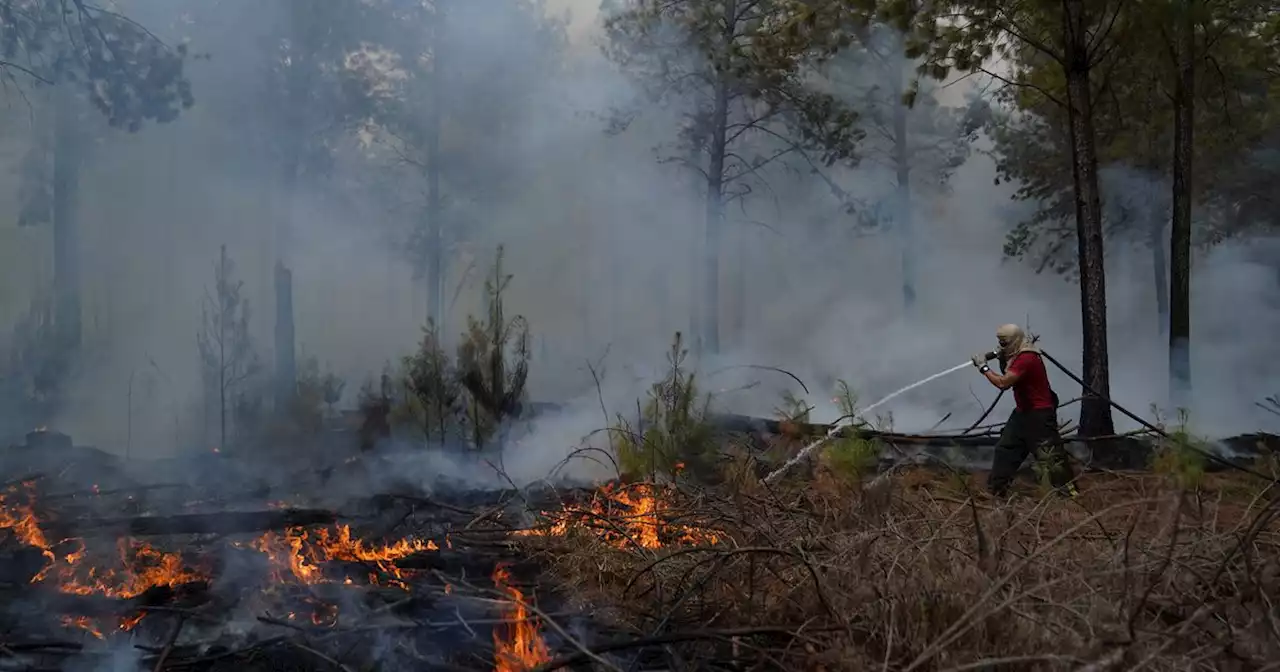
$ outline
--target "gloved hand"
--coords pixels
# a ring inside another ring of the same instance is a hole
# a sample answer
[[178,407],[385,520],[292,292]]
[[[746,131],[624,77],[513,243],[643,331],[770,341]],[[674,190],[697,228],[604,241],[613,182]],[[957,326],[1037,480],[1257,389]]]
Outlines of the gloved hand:
[[971,361],[975,368],[980,368],[987,362],[997,358],[998,357],[998,353],[994,351],[989,351],[987,352],[979,353],[972,356]]

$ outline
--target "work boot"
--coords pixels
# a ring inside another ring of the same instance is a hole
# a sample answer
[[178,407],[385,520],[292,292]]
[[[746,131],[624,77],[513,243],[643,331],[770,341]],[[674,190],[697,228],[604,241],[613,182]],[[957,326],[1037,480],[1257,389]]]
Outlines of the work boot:
[[1001,503],[1007,501],[1010,495],[1010,488],[988,488],[977,491],[977,499],[980,501],[986,501],[994,503]]

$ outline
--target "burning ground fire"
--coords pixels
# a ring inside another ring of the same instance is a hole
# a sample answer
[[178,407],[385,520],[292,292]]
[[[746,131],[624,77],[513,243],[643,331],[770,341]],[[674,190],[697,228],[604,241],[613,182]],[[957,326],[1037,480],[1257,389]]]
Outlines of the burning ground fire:
[[[207,569],[189,566],[180,553],[164,552],[147,543],[123,537],[115,543],[119,563],[114,569],[90,562],[84,539],[74,538],[50,541],[35,513],[34,483],[26,483],[0,494],[0,531],[6,531],[22,545],[40,551],[45,564],[29,581],[33,584],[48,585],[65,594],[126,599],[137,597],[154,588],[175,587],[210,579]],[[277,584],[295,583],[310,585],[335,581],[321,572],[320,564],[333,561],[368,565],[369,584],[407,589],[404,581],[410,572],[396,566],[395,561],[417,553],[440,549],[433,540],[405,539],[383,545],[369,543],[353,537],[349,526],[339,525],[331,529],[289,528],[282,533],[268,532],[251,541],[232,545],[264,553],[272,567],[271,580]],[[80,628],[101,640],[105,627],[87,616],[64,617],[63,625]],[[337,606],[316,602],[312,622],[319,625],[333,620]],[[143,618],[143,613],[119,619],[118,629],[129,631]],[[342,583],[353,584],[351,577],[342,577]]]
[[[286,582],[291,577],[302,584],[314,584],[328,581],[320,570],[320,563],[333,561],[370,564],[377,569],[368,574],[369,584],[403,587],[407,571],[396,566],[395,561],[418,553],[439,550],[439,545],[432,540],[404,539],[385,545],[372,545],[352,537],[349,525],[338,525],[333,532],[323,528],[315,531],[314,538],[305,528],[290,528],[282,534],[270,532],[246,545],[265,554],[275,568],[273,578],[279,582]],[[452,543],[445,537],[446,547],[452,548]],[[348,577],[344,582],[351,583]]]
[[540,635],[538,621],[530,616],[525,597],[520,590],[511,585],[511,574],[506,566],[500,564],[495,570],[492,577],[496,588],[505,594],[512,604],[504,618],[504,627],[494,630],[495,672],[523,672],[550,661],[551,657],[547,644]]
[[[23,579],[67,595],[125,600],[148,597],[154,589],[178,589],[210,582],[215,571],[211,555],[168,552],[129,536],[115,542],[114,553],[78,537],[58,539],[48,531],[58,528],[37,516],[37,494],[34,481],[0,490],[0,543],[7,539],[27,548],[36,564]],[[265,557],[264,589],[256,593],[275,603],[305,605],[299,614],[295,607],[283,610],[289,620],[310,618],[312,626],[333,627],[338,621],[338,604],[322,600],[310,591],[278,593],[277,587],[325,584],[364,584],[408,591],[416,570],[400,567],[409,556],[454,548],[451,539],[406,538],[379,544],[357,537],[349,526],[340,524],[321,527],[296,526],[264,533],[229,546]],[[720,540],[715,532],[671,521],[668,494],[650,482],[624,485],[614,483],[601,488],[585,503],[542,512],[543,526],[513,533],[517,536],[562,536],[581,530],[614,547],[654,549],[673,544],[715,544]],[[492,574],[493,585],[508,600],[501,626],[493,630],[495,672],[522,672],[553,659],[524,593],[514,585],[509,567],[500,564]],[[132,632],[148,612],[134,605],[127,616],[113,617],[70,615],[61,617],[62,626],[79,629],[95,639],[105,639],[113,632]],[[444,585],[447,594],[454,586]]]
[[55,583],[60,592],[78,595],[97,595],[125,599],[135,597],[154,587],[171,587],[204,579],[204,573],[186,567],[180,554],[163,552],[145,543],[126,539],[118,540],[116,548],[124,570],[104,569],[85,562],[86,548],[83,540],[74,538],[51,542],[42,530],[33,508],[34,496],[32,484],[24,484],[26,502],[8,503],[18,489],[12,487],[7,495],[0,495],[0,530],[8,529],[23,545],[40,550],[46,561],[45,566],[31,579],[31,583]]
[[657,549],[669,544],[708,545],[719,543],[720,538],[714,531],[664,520],[660,515],[663,504],[663,494],[655,484],[646,482],[629,484],[608,483],[596,491],[589,502],[581,506],[567,506],[558,511],[543,511],[540,515],[547,523],[539,527],[516,532],[516,536],[563,536],[577,530],[588,530],[607,543],[620,548],[637,546],[648,549]]

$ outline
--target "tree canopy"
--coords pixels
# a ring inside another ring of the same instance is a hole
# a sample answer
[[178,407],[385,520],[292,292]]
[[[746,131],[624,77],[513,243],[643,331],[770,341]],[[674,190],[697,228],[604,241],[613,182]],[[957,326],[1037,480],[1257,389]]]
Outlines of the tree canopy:
[[182,72],[187,53],[184,44],[170,47],[148,29],[124,15],[80,0],[1,0],[0,5],[0,70],[10,84],[21,87],[72,84],[82,91],[113,126],[136,131],[147,121],[170,122],[194,102],[190,84]]
[[[1095,84],[1095,122],[1098,133],[1100,164],[1123,170],[1103,174],[1104,222],[1109,236],[1139,235],[1138,240],[1149,245],[1150,217],[1134,217],[1135,200],[1151,199],[1157,227],[1169,204],[1164,188],[1172,161],[1173,111],[1171,104],[1173,68],[1167,24],[1171,13],[1170,2],[1145,2],[1120,19],[1134,27],[1118,26],[1124,37]],[[1197,80],[1196,157],[1200,178],[1194,186],[1201,242],[1215,242],[1238,221],[1229,202],[1254,203],[1256,197],[1239,193],[1257,172],[1233,169],[1261,143],[1274,115],[1266,64],[1273,50],[1260,31],[1266,30],[1256,2],[1203,2],[1198,43],[1205,75]],[[1006,241],[1005,254],[1030,261],[1037,268],[1074,275],[1078,264],[1071,244],[1073,209],[1071,167],[1060,158],[1071,148],[1066,128],[1065,83],[1054,61],[1024,51],[1008,64],[1013,73],[999,93],[1001,112],[989,126],[1000,179],[1018,184],[1015,198],[1033,204],[1034,211],[1014,228]]]

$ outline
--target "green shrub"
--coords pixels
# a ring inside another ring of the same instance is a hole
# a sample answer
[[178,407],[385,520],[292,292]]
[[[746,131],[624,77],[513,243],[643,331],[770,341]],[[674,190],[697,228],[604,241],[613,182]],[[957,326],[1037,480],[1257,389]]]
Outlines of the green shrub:
[[485,283],[485,319],[468,317],[467,328],[453,358],[445,349],[437,326],[428,320],[416,351],[402,360],[398,371],[385,373],[383,389],[375,395],[371,387],[366,395],[368,413],[385,413],[397,434],[406,434],[425,442],[461,446],[474,450],[501,448],[501,430],[506,421],[519,416],[527,399],[525,388],[529,373],[530,343],[528,322],[521,316],[506,318],[504,294],[513,276],[503,273],[503,249],[500,245],[497,251],[493,274]]
[[716,456],[713,431],[706,418],[710,397],[699,395],[694,375],[683,367],[687,356],[680,333],[676,333],[668,357],[669,369],[665,378],[652,385],[637,420],[633,422],[620,415],[609,432],[621,475],[625,479],[673,477],[685,468],[700,473],[711,466]]
[[875,470],[878,466],[882,447],[880,441],[854,436],[843,436],[833,440],[826,450],[826,463],[833,476],[849,485],[860,485],[864,477]]
[[803,400],[797,397],[788,389],[783,392],[780,406],[774,408],[775,416],[781,421],[809,424],[813,407]]
[[402,389],[401,400],[392,414],[393,422],[404,431],[411,431],[417,439],[442,444],[461,438],[465,407],[460,379],[453,361],[443,349],[436,325],[428,319],[416,351],[402,360],[399,378]]
[[1153,451],[1151,463],[1152,470],[1169,478],[1179,487],[1185,489],[1196,489],[1203,483],[1207,461],[1205,453],[1208,449],[1207,441],[1191,433],[1188,428],[1189,420],[1188,412],[1180,408],[1177,413],[1177,422],[1171,426],[1167,426],[1158,410],[1153,408],[1157,423],[1167,436],[1158,440]]

